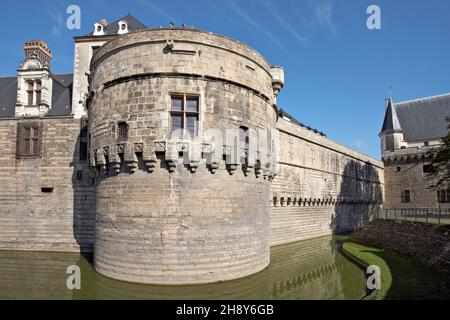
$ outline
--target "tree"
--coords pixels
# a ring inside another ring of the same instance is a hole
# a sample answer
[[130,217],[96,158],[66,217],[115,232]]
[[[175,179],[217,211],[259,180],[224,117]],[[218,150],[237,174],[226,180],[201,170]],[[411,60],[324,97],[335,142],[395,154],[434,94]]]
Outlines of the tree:
[[[430,152],[429,154],[433,159],[430,165],[430,176],[435,177],[435,182],[432,188],[437,188],[450,180],[450,132],[446,137],[442,139],[443,144],[438,148]],[[447,122],[449,122],[449,130],[450,128],[450,118],[446,118]]]

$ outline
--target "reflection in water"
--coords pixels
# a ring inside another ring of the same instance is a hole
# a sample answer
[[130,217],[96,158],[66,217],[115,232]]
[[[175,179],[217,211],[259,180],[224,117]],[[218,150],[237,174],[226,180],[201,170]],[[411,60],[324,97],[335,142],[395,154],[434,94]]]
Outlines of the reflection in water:
[[[242,279],[214,284],[189,286],[159,286],[132,284],[109,279],[95,272],[88,259],[77,254],[55,253],[0,252],[0,299],[176,299],[217,299],[221,300],[246,299],[360,299],[365,293],[365,280],[363,272],[337,252],[337,242],[344,238],[335,236],[315,239],[274,247],[271,250],[271,265],[260,273]],[[77,264],[82,270],[81,290],[70,291],[66,288],[67,266]]]

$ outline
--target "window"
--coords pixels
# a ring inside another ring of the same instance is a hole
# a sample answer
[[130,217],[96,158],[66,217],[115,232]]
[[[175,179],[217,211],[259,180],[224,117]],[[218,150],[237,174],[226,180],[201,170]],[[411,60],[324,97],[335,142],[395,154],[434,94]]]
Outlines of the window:
[[442,189],[437,191],[438,204],[439,203],[450,203],[450,188],[446,189]]
[[22,124],[18,124],[17,137],[17,150],[16,150],[18,158],[25,157],[39,157],[41,153],[42,129],[40,125],[36,123],[30,124],[24,123]]
[[81,118],[80,129],[80,139],[79,160],[82,161],[87,161],[88,159],[88,143],[87,139],[88,131],[88,124],[87,117],[83,117]]
[[34,84],[31,80],[30,82],[28,82],[27,99],[27,104],[28,106],[32,106],[34,102]]
[[42,193],[53,193],[54,189],[53,187],[42,187],[41,190]]
[[410,203],[411,201],[411,194],[410,190],[403,190],[401,193],[401,202],[404,203]]
[[41,82],[39,81],[38,80],[35,84],[36,103],[36,105],[39,105],[41,102]]
[[39,105],[41,102],[41,94],[42,86],[41,81],[28,81],[27,96],[27,105],[30,106]]
[[401,167],[396,167],[396,172],[401,172]]
[[128,133],[129,135],[128,128],[128,124],[125,122],[121,122],[119,123],[118,124],[118,139],[120,139],[124,140],[128,139]]
[[428,174],[433,172],[433,166],[431,165],[424,165],[423,168],[423,173],[424,173]]
[[80,141],[80,147],[79,160],[82,161],[87,161],[88,157],[88,146],[86,141]]
[[429,146],[429,142],[427,141],[425,141],[424,144],[425,147],[428,147]]
[[183,96],[171,96],[171,131],[172,133],[178,130],[185,130],[189,133],[191,137],[198,135],[199,113],[199,97]]

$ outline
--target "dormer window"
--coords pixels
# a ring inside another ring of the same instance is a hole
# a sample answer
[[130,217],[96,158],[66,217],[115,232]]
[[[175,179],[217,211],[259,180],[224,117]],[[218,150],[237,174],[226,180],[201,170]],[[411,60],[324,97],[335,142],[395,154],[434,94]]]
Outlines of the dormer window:
[[41,95],[42,85],[41,81],[37,80],[38,81],[28,81],[27,84],[28,85],[27,92],[27,105],[30,106],[35,106],[40,104],[41,102]]
[[129,32],[128,27],[128,26],[127,22],[122,20],[118,24],[119,28],[118,30],[118,34],[125,34]]
[[94,31],[93,35],[96,36],[100,36],[105,35],[105,29],[103,25],[99,23],[96,23],[94,26]]

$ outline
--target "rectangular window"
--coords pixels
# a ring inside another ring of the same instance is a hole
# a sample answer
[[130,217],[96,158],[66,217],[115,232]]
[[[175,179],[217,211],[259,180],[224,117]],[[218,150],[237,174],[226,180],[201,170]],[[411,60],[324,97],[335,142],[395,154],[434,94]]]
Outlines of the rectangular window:
[[88,159],[89,148],[88,143],[88,120],[86,116],[83,116],[80,121],[80,141],[79,160],[82,161],[87,161]]
[[199,98],[190,96],[171,96],[171,131],[172,133],[178,130],[182,130],[188,133],[192,137],[198,135],[199,111]]
[[174,112],[183,112],[184,110],[184,97],[172,97],[172,106],[171,111]]
[[118,123],[118,139],[124,140],[128,139],[128,134],[129,136],[128,129],[128,124],[125,122],[122,122]]
[[187,99],[187,112],[199,113],[197,112],[199,112],[198,99],[199,98],[194,98],[190,97],[188,98]]
[[396,167],[396,172],[401,172],[401,167]]
[[79,160],[82,161],[87,161],[88,157],[88,147],[87,142],[83,141],[80,141],[80,149]]
[[31,124],[24,123],[22,124],[18,124],[16,153],[18,158],[25,157],[39,157],[41,152],[41,138],[42,130],[39,125],[40,124],[35,123]]
[[176,114],[172,114],[172,132],[183,129],[183,115]]
[[437,191],[437,196],[439,204],[440,203],[450,203],[450,188],[448,189],[442,189]]
[[410,190],[403,190],[401,193],[401,202],[404,203],[410,203],[411,201],[411,194]]
[[41,102],[41,82],[37,81],[36,83],[36,87],[35,91],[36,95],[36,105],[39,105]]
[[28,106],[32,106],[34,102],[34,84],[31,80],[29,83],[28,81],[27,98],[27,104]]

